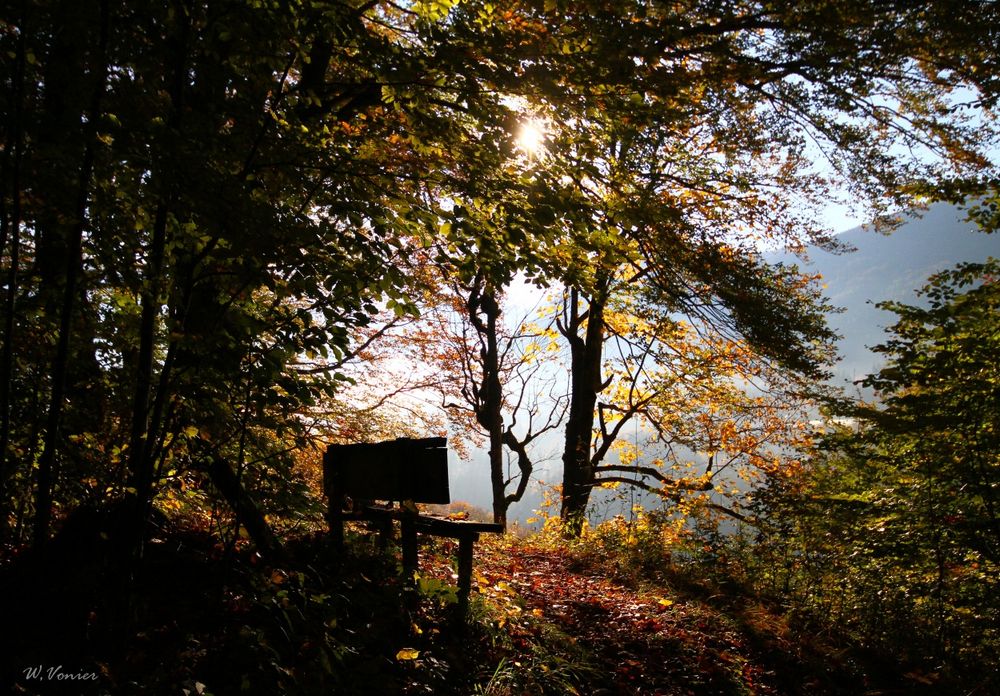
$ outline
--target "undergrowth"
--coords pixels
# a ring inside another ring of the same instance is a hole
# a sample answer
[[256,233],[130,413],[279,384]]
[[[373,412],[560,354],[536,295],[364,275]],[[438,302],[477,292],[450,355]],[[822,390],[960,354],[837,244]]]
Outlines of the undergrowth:
[[[345,551],[335,551],[322,533],[289,539],[287,559],[269,566],[244,543],[226,548],[207,534],[175,529],[154,544],[133,589],[128,634],[122,637],[98,563],[84,567],[82,559],[101,557],[90,548],[49,566],[30,568],[9,562],[2,572],[4,683],[16,694],[182,694],[186,696],[419,694],[501,696],[587,694],[724,694],[766,696],[786,694],[853,694],[885,687],[901,693],[949,693],[950,685],[929,672],[866,652],[817,616],[808,616],[787,603],[754,593],[746,567],[733,549],[679,527],[670,517],[639,512],[630,520],[616,518],[585,530],[578,540],[564,540],[556,520],[530,539],[484,535],[478,545],[470,610],[466,617],[458,616],[454,541],[421,538],[420,571],[413,578],[402,578],[398,548],[357,526],[349,535]],[[24,679],[24,668],[38,663],[93,670],[100,678],[85,687]],[[93,580],[72,582],[71,566]]]

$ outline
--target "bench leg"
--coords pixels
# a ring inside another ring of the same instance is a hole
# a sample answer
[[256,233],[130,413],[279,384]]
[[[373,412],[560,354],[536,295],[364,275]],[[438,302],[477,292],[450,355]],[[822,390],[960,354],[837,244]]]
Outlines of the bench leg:
[[378,519],[370,522],[370,528],[375,530],[377,535],[377,541],[378,549],[383,552],[388,548],[388,545],[393,536],[393,522],[389,519]]
[[413,521],[405,518],[400,521],[401,532],[402,560],[404,579],[407,583],[412,583],[414,574],[418,568],[417,532]]
[[344,523],[342,517],[335,513],[329,512],[327,516],[330,538],[335,548],[338,552],[343,550],[344,546]]
[[479,535],[463,535],[459,541],[458,568],[458,611],[463,618],[467,613],[471,588],[471,580],[473,564],[473,554],[474,544]]

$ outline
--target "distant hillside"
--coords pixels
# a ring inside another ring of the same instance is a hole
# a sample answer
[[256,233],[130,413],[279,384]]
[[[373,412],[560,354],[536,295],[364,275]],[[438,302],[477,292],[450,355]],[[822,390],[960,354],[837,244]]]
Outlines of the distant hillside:
[[894,323],[894,314],[876,308],[873,304],[886,300],[915,302],[917,289],[923,286],[930,275],[963,262],[984,260],[990,255],[1000,257],[1000,236],[979,233],[974,225],[964,220],[964,210],[945,204],[936,204],[917,218],[910,219],[890,235],[883,235],[861,227],[850,229],[839,236],[843,241],[856,248],[854,252],[837,255],[817,250],[812,251],[809,269],[821,273],[827,286],[826,293],[833,305],[844,308],[846,312],[829,316],[831,326],[843,337],[838,346],[843,359],[835,368],[835,382],[851,382],[861,378],[879,366],[881,359],[867,348],[885,341],[886,335],[884,329]]

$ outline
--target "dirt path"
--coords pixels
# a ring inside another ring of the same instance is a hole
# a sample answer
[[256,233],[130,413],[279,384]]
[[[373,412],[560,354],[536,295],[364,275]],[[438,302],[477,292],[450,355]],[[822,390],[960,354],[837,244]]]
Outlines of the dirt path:
[[573,653],[593,668],[587,693],[596,695],[661,696],[728,694],[751,696],[888,693],[884,691],[871,691],[861,678],[827,650],[793,641],[784,622],[759,606],[737,606],[719,597],[700,598],[689,592],[685,596],[667,589],[635,590],[588,570],[576,567],[566,554],[517,545],[500,553],[486,552],[476,566],[490,590],[507,592],[516,599],[537,626],[548,624]]

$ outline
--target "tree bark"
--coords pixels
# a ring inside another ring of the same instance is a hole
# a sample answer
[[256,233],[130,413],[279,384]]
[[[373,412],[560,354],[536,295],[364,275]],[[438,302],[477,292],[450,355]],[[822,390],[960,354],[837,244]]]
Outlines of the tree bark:
[[570,373],[571,390],[562,461],[564,467],[561,512],[564,535],[573,538],[580,536],[595,477],[591,454],[597,396],[607,385],[602,382],[602,363],[605,332],[604,314],[610,280],[605,276],[600,276],[585,311],[580,310],[580,292],[576,289],[570,290],[564,321],[558,323],[559,330],[569,342],[571,357]]
[[506,484],[503,467],[503,442],[504,436],[502,406],[502,385],[500,381],[500,371],[497,326],[500,311],[495,292],[492,288],[475,285],[471,291],[467,304],[470,319],[485,344],[481,355],[483,379],[479,389],[476,416],[478,422],[487,431],[489,440],[489,460],[494,522],[503,525],[506,530],[508,504],[506,498]]
[[131,503],[126,507],[134,518],[130,526],[136,535],[130,545],[130,555],[137,560],[141,556],[145,537],[146,522],[152,500],[153,466],[151,429],[157,426],[149,420],[149,403],[153,377],[156,319],[160,307],[159,292],[160,280],[162,274],[168,212],[165,204],[161,203],[156,212],[150,250],[150,259],[145,288],[142,294],[141,306],[138,360],[132,403],[132,420],[129,449],[129,468],[131,484]]
[[220,455],[213,455],[207,470],[211,482],[227,502],[236,515],[237,522],[245,528],[263,557],[272,560],[280,559],[283,555],[283,546],[271,529],[259,507],[241,484],[231,466]]
[[56,477],[54,467],[56,450],[59,446],[72,328],[72,320],[77,300],[77,285],[82,265],[82,240],[87,218],[87,209],[93,172],[96,129],[105,88],[108,68],[106,58],[110,26],[108,1],[100,2],[100,25],[97,51],[92,60],[93,93],[86,114],[85,145],[77,182],[76,199],[73,211],[72,225],[65,239],[66,250],[62,292],[58,315],[59,322],[56,352],[52,363],[50,399],[47,412],[45,434],[36,477],[35,518],[33,526],[33,544],[38,547],[47,541],[51,520],[54,482]]
[[[133,393],[130,441],[129,473],[132,502],[127,508],[133,516],[133,527],[137,535],[132,541],[131,554],[134,561],[142,557],[146,528],[154,494],[153,490],[156,432],[159,427],[159,407],[151,419],[150,414],[151,397],[154,378],[154,355],[162,295],[167,234],[171,203],[169,191],[178,175],[168,170],[156,173],[160,198],[156,210],[148,252],[149,256],[142,290],[136,380]],[[168,132],[173,133],[179,141],[182,136],[180,129],[185,97],[190,21],[182,19],[170,45],[171,49],[165,81],[170,95],[171,109],[167,120]],[[158,394],[156,405],[162,404],[162,394]],[[162,368],[165,378],[167,365]]]
[[0,193],[0,257],[10,238],[10,264],[6,278],[7,293],[4,299],[3,349],[0,358],[0,540],[7,537],[9,515],[7,509],[6,483],[9,473],[7,453],[10,444],[11,414],[11,403],[13,388],[13,348],[15,337],[15,315],[20,257],[20,242],[22,215],[21,204],[21,172],[24,142],[23,134],[24,82],[26,66],[25,45],[27,29],[26,3],[22,3],[19,36],[15,61],[15,73],[12,79],[11,100],[13,111],[11,127],[4,151],[0,179],[3,189]]

